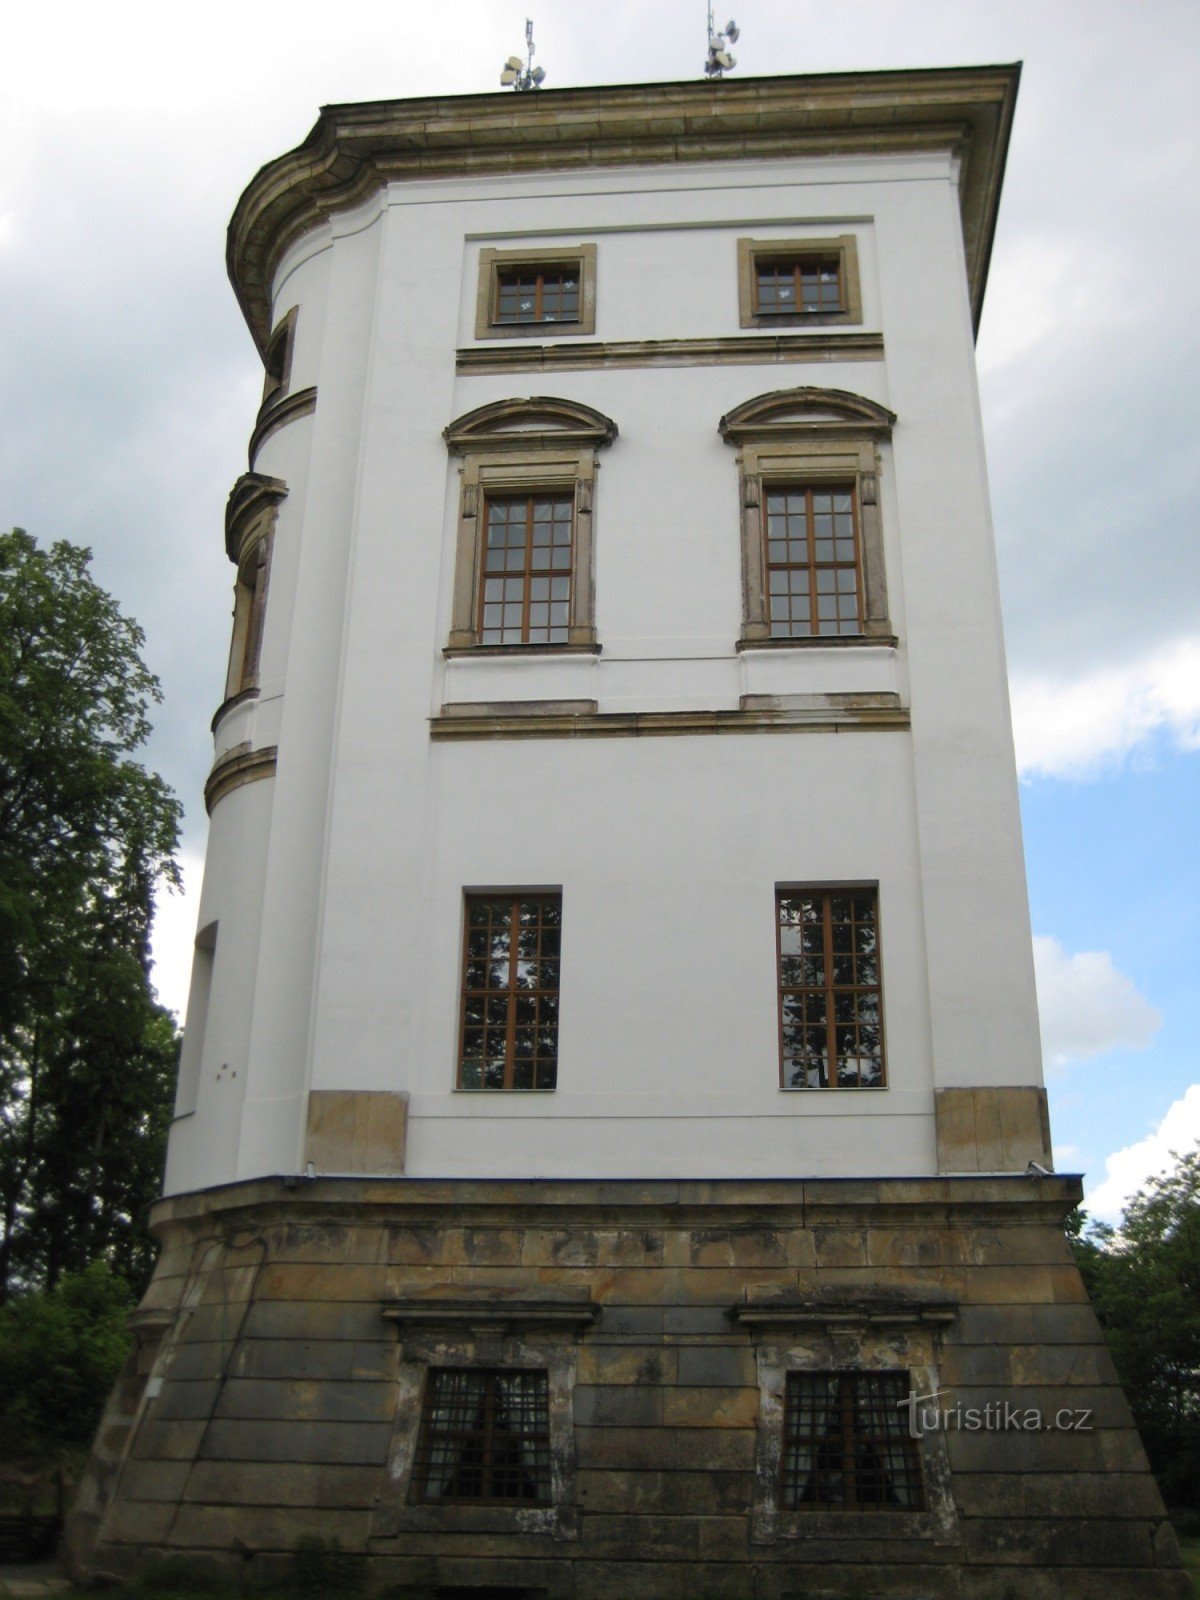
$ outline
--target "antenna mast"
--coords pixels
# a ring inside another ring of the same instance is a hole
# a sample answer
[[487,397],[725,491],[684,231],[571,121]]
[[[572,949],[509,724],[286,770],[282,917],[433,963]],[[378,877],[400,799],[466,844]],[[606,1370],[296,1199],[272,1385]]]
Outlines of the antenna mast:
[[724,72],[735,67],[737,62],[726,46],[737,41],[740,31],[733,20],[728,21],[721,33],[715,30],[712,4],[709,0],[707,11],[708,50],[704,70],[706,76],[711,80],[720,80]]
[[540,87],[546,76],[545,69],[541,67],[533,68],[533,59],[535,51],[533,36],[533,23],[531,19],[526,19],[526,42],[528,50],[528,59],[524,62],[515,55],[508,58],[502,71],[500,83],[505,87],[511,87],[518,92],[536,90]]

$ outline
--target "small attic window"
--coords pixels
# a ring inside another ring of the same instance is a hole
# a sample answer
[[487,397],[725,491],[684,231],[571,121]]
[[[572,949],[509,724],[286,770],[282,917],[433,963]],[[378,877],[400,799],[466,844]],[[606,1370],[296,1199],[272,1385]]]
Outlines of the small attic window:
[[298,308],[293,307],[276,326],[270,337],[264,359],[265,374],[262,404],[266,405],[273,400],[282,398],[288,392],[294,339],[294,328]]
[[475,338],[528,337],[562,332],[574,335],[595,333],[596,245],[586,244],[575,247],[524,251],[499,251],[485,247],[480,253]]
[[738,240],[739,309],[741,326],[768,328],[862,322],[862,310],[856,239],[852,234],[833,238],[802,240]]

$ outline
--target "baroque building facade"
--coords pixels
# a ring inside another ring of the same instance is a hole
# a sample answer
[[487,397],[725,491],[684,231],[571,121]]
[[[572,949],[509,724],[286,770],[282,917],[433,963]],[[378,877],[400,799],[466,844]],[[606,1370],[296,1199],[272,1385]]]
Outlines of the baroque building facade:
[[225,522],[236,579],[233,647],[207,794],[212,828],[154,1280],[134,1319],[139,1346],[109,1407],[70,1533],[77,1566],[118,1575],[171,1552],[271,1581],[306,1535],[361,1557],[374,1588],[419,1596],[793,1600],[803,1595],[1144,1598],[1187,1594],[1174,1541],[1062,1230],[1080,1183],[1051,1169],[974,348],[1019,72],[1000,67],[623,87],[330,106],[302,145],[254,177],[229,226],[229,272],[267,370],[265,397]]

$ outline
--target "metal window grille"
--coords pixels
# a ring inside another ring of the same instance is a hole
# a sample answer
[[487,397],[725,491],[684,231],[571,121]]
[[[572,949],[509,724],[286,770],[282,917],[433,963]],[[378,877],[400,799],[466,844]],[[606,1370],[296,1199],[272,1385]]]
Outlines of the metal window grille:
[[853,635],[862,633],[863,617],[860,546],[855,491],[850,485],[826,488],[791,486],[768,488],[765,497],[765,538],[770,636],[776,638]]
[[550,1503],[551,1487],[548,1376],[544,1370],[430,1369],[426,1387],[414,1469],[415,1498],[428,1502],[461,1502]]
[[564,644],[568,642],[573,556],[574,495],[537,494],[488,498],[486,505],[486,541],[479,611],[479,639],[482,644]]
[[885,1082],[877,892],[872,889],[784,889],[777,893],[777,945],[781,1080],[784,1088],[880,1088]]
[[556,1082],[561,921],[561,895],[468,895],[465,915],[459,1088],[490,1090],[554,1089]]
[[783,1505],[791,1508],[849,1510],[918,1511],[925,1507],[918,1448],[908,1431],[908,1410],[903,1404],[910,1390],[910,1375],[904,1371],[794,1372],[787,1374],[781,1483]]

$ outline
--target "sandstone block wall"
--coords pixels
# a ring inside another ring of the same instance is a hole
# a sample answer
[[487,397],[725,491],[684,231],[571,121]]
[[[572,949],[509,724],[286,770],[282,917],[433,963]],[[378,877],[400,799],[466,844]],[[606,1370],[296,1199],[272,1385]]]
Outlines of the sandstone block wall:
[[[317,1537],[362,1555],[374,1590],[421,1596],[517,1595],[548,1600],[780,1600],[855,1595],[1000,1600],[1137,1600],[1189,1595],[1172,1534],[1061,1227],[1076,1192],[1070,1179],[1013,1177],[875,1181],[626,1183],[377,1181],[257,1182],[163,1203],[156,1216],[163,1256],[137,1320],[140,1347],[110,1405],[69,1534],[76,1567],[122,1575],[167,1552],[229,1565],[252,1584],[280,1577],[301,1537]],[[920,1444],[928,1504],[922,1513],[797,1511],[778,1505],[777,1400],[786,1370],[903,1367],[945,1407],[1089,1412],[1081,1430],[940,1430]],[[554,1506],[415,1505],[408,1481],[424,1374],[437,1365],[543,1365],[551,1372]]]

